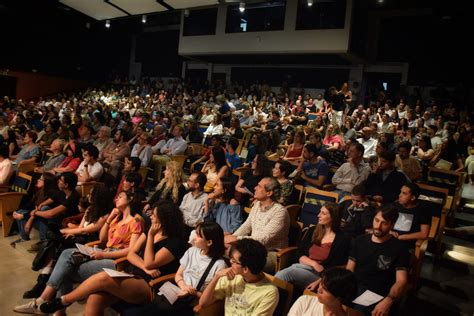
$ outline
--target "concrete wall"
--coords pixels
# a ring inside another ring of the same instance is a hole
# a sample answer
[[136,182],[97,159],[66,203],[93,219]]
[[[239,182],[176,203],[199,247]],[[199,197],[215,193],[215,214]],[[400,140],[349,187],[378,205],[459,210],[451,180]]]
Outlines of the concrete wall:
[[178,51],[180,55],[235,54],[272,54],[295,53],[344,53],[348,51],[352,9],[352,0],[347,0],[345,28],[341,29],[319,30],[307,30],[295,31],[297,8],[297,0],[288,0],[286,6],[285,23],[284,30],[279,31],[237,33],[225,33],[227,5],[219,5],[218,11],[216,31],[216,35],[202,36],[183,36],[184,12],[182,16],[179,47]]

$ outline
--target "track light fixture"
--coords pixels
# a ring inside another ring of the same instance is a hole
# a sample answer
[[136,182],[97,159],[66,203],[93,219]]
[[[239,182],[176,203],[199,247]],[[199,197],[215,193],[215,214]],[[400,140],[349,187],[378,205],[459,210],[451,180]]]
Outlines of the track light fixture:
[[147,22],[147,15],[142,15],[141,23],[142,22],[144,24],[148,23]]
[[111,24],[110,25],[110,20],[106,20],[105,22],[105,26],[106,28],[110,28]]
[[308,0],[307,2],[307,6],[310,7],[313,5],[313,0]]

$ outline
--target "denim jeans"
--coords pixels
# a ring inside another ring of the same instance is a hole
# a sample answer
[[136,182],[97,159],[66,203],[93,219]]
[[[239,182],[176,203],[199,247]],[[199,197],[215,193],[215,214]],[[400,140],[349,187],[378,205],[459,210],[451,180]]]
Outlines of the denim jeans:
[[79,265],[75,264],[72,258],[72,254],[76,251],[79,251],[75,248],[63,250],[46,285],[53,287],[57,292],[57,298],[72,291],[74,283],[80,283],[96,273],[103,271],[103,268],[115,269],[114,260],[110,259],[92,260],[83,263]]
[[[33,222],[33,227],[39,230],[40,240],[46,240],[46,235],[48,228],[48,223],[56,220],[54,219],[48,219],[40,217],[36,217]],[[24,227],[28,220],[30,215],[28,214],[31,212],[23,209],[15,211],[18,213],[23,215],[23,219],[16,220],[19,231],[20,237],[24,240],[29,240],[29,235],[25,231]],[[43,206],[39,212],[48,210],[51,208],[48,206]]]
[[320,279],[320,275],[311,267],[307,265],[296,263],[285,269],[278,272],[275,276],[276,277],[282,280],[293,283],[297,288],[303,289],[307,287],[311,283],[319,279]]

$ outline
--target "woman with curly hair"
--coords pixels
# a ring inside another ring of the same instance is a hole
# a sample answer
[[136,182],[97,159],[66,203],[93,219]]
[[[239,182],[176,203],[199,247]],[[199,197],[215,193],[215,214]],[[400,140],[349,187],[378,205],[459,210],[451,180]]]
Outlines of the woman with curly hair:
[[79,300],[88,298],[85,310],[85,315],[101,315],[106,307],[121,301],[131,304],[143,304],[150,303],[153,296],[148,282],[160,275],[175,273],[180,265],[179,260],[185,252],[187,247],[184,237],[184,226],[182,214],[177,206],[169,200],[164,200],[154,205],[151,217],[152,225],[147,234],[142,233],[126,258],[132,264],[124,270],[134,276],[116,280],[105,272],[96,273],[71,292],[67,294],[40,305],[40,310],[45,313],[51,313],[61,310]]
[[[110,214],[101,229],[100,236],[101,245],[105,245],[103,252],[99,250],[92,251],[88,257],[84,255],[73,248],[64,250],[57,261],[46,287],[40,296],[26,304],[15,307],[14,311],[18,313],[33,314],[41,314],[40,307],[46,302],[52,301],[58,292],[59,295],[71,292],[74,283],[82,282],[91,276],[103,270],[103,268],[114,269],[115,265],[114,260],[128,255],[132,251],[136,249],[135,245],[143,232],[143,219],[139,214],[141,204],[131,192],[121,192],[115,200],[115,207]],[[61,310],[55,315],[65,315],[65,310],[66,306],[61,306]]]
[[183,175],[182,170],[175,161],[168,161],[166,164],[166,168],[164,172],[164,177],[157,186],[155,192],[145,206],[144,212],[150,210],[150,206],[157,202],[158,200],[162,200],[167,199],[171,200],[175,203],[181,201],[186,193],[186,189],[183,185]]

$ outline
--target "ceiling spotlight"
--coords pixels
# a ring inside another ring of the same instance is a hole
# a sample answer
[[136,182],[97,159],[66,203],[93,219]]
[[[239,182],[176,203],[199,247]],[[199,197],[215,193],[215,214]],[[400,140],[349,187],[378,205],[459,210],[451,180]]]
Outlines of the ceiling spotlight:
[[307,6],[310,7],[313,5],[313,0],[308,0],[307,2]]
[[106,20],[105,22],[105,26],[106,28],[110,28],[111,24],[110,26],[110,20]]
[[384,0],[378,0],[376,1],[380,4],[383,4],[384,2]]
[[190,10],[189,9],[185,9],[184,11],[184,15],[185,17],[189,17],[190,14]]
[[88,29],[92,28],[91,27],[91,23],[90,22],[86,22],[85,27]]
[[147,23],[147,15],[142,15],[142,17],[141,21],[143,24]]
[[239,9],[239,10],[242,14],[245,10],[245,3],[244,2],[240,2]]

